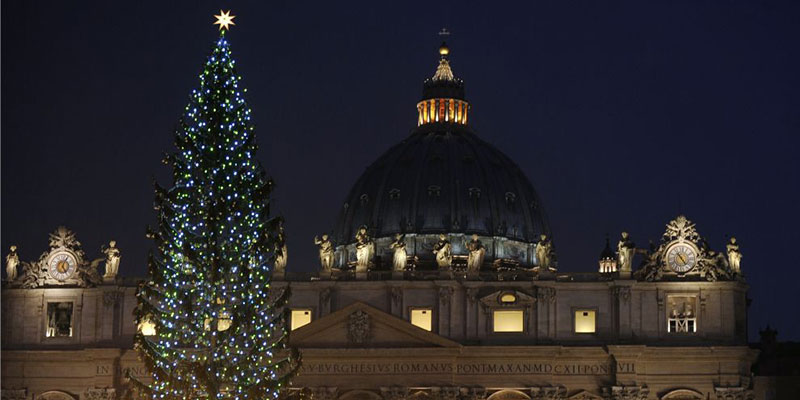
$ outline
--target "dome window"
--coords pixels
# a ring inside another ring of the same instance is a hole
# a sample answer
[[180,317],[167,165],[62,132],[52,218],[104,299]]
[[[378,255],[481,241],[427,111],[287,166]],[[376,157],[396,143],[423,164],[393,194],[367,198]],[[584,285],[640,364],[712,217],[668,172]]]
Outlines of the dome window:
[[479,199],[481,195],[481,189],[477,187],[472,187],[468,189],[469,195],[470,198]]
[[505,194],[505,198],[506,202],[510,205],[516,202],[516,195],[512,192],[506,192]]
[[400,197],[400,189],[394,188],[393,188],[389,191],[389,195],[390,199],[395,200],[399,199]]
[[430,185],[428,188],[428,193],[429,197],[440,197],[441,193],[441,187],[437,185]]
[[362,194],[359,199],[360,199],[361,206],[362,205],[366,205],[369,201],[369,196],[366,194]]

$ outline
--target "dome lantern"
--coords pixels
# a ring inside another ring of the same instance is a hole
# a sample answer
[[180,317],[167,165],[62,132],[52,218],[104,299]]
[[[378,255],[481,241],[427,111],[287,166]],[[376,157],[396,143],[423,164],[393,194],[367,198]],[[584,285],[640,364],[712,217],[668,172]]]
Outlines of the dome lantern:
[[601,253],[599,259],[599,273],[612,273],[617,272],[617,257],[615,253],[611,250],[608,235],[606,237],[606,243],[605,247]]
[[450,48],[443,42],[438,51],[440,58],[438,67],[433,77],[428,79],[424,83],[422,100],[417,104],[418,114],[418,127],[427,124],[440,123],[466,125],[469,107],[469,103],[465,100],[464,85],[462,80],[454,76],[449,62]]

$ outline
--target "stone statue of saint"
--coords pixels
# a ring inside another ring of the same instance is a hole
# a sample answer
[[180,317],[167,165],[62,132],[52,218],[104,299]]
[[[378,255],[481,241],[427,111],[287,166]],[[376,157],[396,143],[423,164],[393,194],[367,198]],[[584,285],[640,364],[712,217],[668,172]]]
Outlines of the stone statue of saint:
[[276,251],[276,257],[274,263],[274,272],[279,275],[285,274],[285,271],[288,259],[288,248],[286,242],[285,236],[284,227],[282,222],[280,222],[278,228],[278,232],[275,245]]
[[439,268],[449,268],[452,262],[451,247],[451,243],[447,240],[447,236],[444,234],[439,234],[439,241],[435,244],[433,248],[433,252],[435,255],[436,261]]
[[363,224],[358,230],[355,236],[356,242],[356,255],[357,259],[356,264],[356,272],[365,272],[368,270],[372,257],[374,244],[367,231],[367,227]]
[[485,248],[480,241],[477,234],[473,234],[470,241],[466,242],[465,246],[469,253],[467,263],[467,271],[468,275],[473,275],[478,274],[483,263],[485,252]]
[[394,250],[393,263],[393,271],[398,272],[405,271],[407,261],[407,257],[406,244],[404,241],[404,234],[396,234],[394,242],[391,243],[389,247]]
[[102,251],[106,256],[105,265],[105,273],[103,278],[108,280],[115,278],[118,272],[121,255],[119,250],[116,246],[116,241],[111,240],[108,247],[103,248]]
[[552,262],[551,258],[552,254],[552,243],[549,239],[545,233],[540,236],[540,241],[536,244],[535,251],[539,267],[542,268],[548,269],[552,267]]
[[12,281],[16,279],[17,275],[17,267],[19,263],[19,258],[16,250],[18,246],[12,245],[10,248],[10,252],[6,258],[6,264],[7,280]]
[[624,271],[628,272],[632,271],[632,265],[633,259],[635,252],[635,245],[630,238],[628,232],[622,232],[621,237],[618,243],[617,248],[619,268],[619,271]]
[[314,238],[314,242],[319,248],[319,255],[321,266],[322,272],[327,273],[331,271],[333,266],[334,258],[334,250],[333,245],[329,239],[329,236],[326,234],[322,234],[321,240],[319,236]]
[[736,237],[731,237],[726,247],[727,247],[728,262],[730,267],[733,272],[738,273],[740,272],[740,265],[742,254],[739,249],[739,246],[736,241]]

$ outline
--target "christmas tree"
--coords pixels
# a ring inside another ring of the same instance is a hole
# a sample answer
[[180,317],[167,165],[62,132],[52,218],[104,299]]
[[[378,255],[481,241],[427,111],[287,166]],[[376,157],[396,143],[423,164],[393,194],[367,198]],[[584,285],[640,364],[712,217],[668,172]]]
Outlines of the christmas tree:
[[162,399],[210,398],[218,399],[276,398],[297,370],[298,356],[287,347],[287,320],[284,305],[289,293],[273,291],[270,281],[272,265],[279,251],[277,244],[279,219],[270,217],[268,200],[273,185],[255,156],[257,150],[251,116],[225,33],[233,17],[226,13],[217,16],[221,34],[200,75],[200,88],[193,92],[175,134],[176,151],[166,156],[164,161],[173,169],[173,183],[170,189],[155,185],[155,206],[158,216],[158,227],[147,231],[156,244],[149,258],[149,279],[139,289],[136,322],[143,327],[135,338],[136,348],[152,375],[153,383],[132,382],[134,390],[141,395]]

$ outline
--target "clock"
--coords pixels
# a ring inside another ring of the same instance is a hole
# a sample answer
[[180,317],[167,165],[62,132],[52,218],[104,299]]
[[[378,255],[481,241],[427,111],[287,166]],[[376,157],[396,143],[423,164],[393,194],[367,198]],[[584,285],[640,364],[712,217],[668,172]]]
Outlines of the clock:
[[50,275],[57,280],[63,281],[71,277],[75,272],[77,268],[77,261],[74,255],[68,252],[64,252],[62,251],[52,255],[48,262],[48,270]]
[[670,246],[666,251],[666,263],[672,270],[680,274],[686,273],[694,268],[697,263],[697,255],[698,253],[694,246],[687,243],[679,242]]

